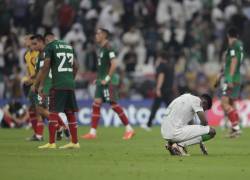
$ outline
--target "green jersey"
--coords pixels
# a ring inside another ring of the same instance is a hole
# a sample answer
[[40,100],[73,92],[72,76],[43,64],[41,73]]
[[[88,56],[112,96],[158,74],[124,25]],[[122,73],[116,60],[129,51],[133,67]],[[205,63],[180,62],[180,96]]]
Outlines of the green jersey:
[[[106,46],[101,48],[100,49],[98,57],[97,72],[97,84],[100,84],[102,80],[104,80],[107,75],[108,75],[111,65],[111,60],[115,58],[116,56],[115,51],[111,48]],[[113,75],[110,82],[113,83],[113,81],[117,81],[115,76]]]
[[51,67],[52,77],[52,88],[59,89],[74,89],[75,87],[74,77],[73,72],[74,51],[72,47],[65,42],[60,40],[54,40],[47,45],[45,49],[45,58],[49,58],[51,62],[50,67]]
[[[240,66],[244,58],[244,54],[242,42],[238,40],[237,40],[227,49],[226,56],[225,73],[225,81],[228,83],[240,83],[241,79],[240,70]],[[236,57],[237,61],[237,63],[234,75],[232,77],[230,74],[231,61],[233,57]]]
[[[44,86],[43,93],[46,95],[50,94],[49,93],[49,91],[52,85],[52,76],[51,71],[50,71],[48,76],[46,78],[44,82]],[[37,75],[38,73],[43,66],[44,64],[44,53],[40,53],[36,60],[35,69]]]

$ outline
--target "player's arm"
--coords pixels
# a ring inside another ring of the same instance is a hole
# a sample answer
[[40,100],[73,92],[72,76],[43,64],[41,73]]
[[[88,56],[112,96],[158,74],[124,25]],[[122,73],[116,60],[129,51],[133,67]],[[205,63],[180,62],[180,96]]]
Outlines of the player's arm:
[[35,85],[36,91],[38,88],[39,92],[41,92],[43,88],[44,82],[49,73],[50,67],[50,60],[51,62],[50,58],[45,58],[43,67],[40,70],[37,76],[36,81],[34,87]]
[[117,66],[117,62],[116,64],[117,61],[114,57],[111,61],[111,64],[108,75],[109,76],[111,77],[115,71]]
[[234,75],[236,70],[237,64],[238,61],[236,56],[235,56],[231,58],[230,71],[230,76],[231,78],[229,79],[229,83],[232,83],[232,79],[233,75]]
[[207,126],[208,122],[207,124],[207,118],[206,120],[205,113],[202,111],[198,111],[197,114],[200,120],[200,124],[204,126]]
[[106,79],[102,80],[102,85],[104,85],[108,83],[111,79],[112,76],[116,69],[117,65],[116,61],[117,62],[118,61],[114,58],[112,58],[110,62],[111,64],[108,74],[105,78]]
[[162,71],[158,76],[157,80],[156,89],[156,95],[159,97],[161,97],[161,90],[165,77],[164,73]]
[[74,59],[73,64],[73,74],[74,78],[75,78],[78,71],[78,67],[79,67],[78,63],[76,59]]

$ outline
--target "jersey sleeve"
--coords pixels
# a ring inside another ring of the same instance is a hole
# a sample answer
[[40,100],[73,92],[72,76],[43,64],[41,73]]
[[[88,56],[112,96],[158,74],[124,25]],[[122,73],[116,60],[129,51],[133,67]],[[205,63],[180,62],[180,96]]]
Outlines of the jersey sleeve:
[[230,56],[231,58],[236,56],[236,52],[237,52],[236,48],[231,48],[229,51]]
[[108,53],[109,60],[111,60],[115,58],[116,58],[116,54],[114,50],[110,50]]
[[194,112],[196,113],[202,111],[204,111],[201,105],[201,101],[200,98],[196,97],[192,97],[191,100],[191,105],[193,109]]

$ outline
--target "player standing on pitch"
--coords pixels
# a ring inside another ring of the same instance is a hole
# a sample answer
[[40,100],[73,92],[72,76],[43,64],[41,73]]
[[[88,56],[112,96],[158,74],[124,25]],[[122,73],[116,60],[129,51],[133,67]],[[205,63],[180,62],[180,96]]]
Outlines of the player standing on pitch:
[[109,103],[112,107],[112,108],[117,114],[121,120],[124,125],[126,129],[123,139],[126,140],[130,139],[136,134],[128,121],[128,119],[123,110],[121,106],[117,103],[118,95],[118,90],[113,87],[111,82],[115,80],[113,74],[116,68],[117,61],[116,56],[114,50],[110,47],[109,42],[109,31],[105,29],[99,28],[96,32],[95,39],[96,37],[96,43],[100,46],[100,50],[98,60],[97,74],[96,87],[95,98],[92,107],[92,123],[91,127],[90,132],[82,136],[82,138],[87,139],[96,139],[96,131],[100,117],[100,109],[103,102]]
[[60,120],[59,113],[64,112],[68,120],[69,124],[70,133],[72,138],[70,143],[60,147],[60,148],[64,149],[69,148],[81,148],[78,142],[77,133],[77,125],[76,118],[74,112],[76,112],[78,108],[77,105],[74,91],[75,85],[74,79],[77,71],[77,67],[76,62],[74,58],[74,51],[72,47],[63,41],[57,40],[54,39],[54,35],[50,33],[45,35],[46,46],[44,51],[45,55],[44,64],[40,71],[35,83],[35,89],[38,90],[39,94],[42,94],[44,87],[44,82],[49,73],[50,69],[52,74],[52,86],[49,93],[49,112],[50,110],[49,119],[49,143],[38,147],[40,149],[51,149],[56,148],[55,139],[56,130],[58,125],[58,121]]
[[[226,59],[223,76],[224,76],[224,82],[222,90],[222,97],[221,99],[222,107],[227,116],[231,123],[231,130],[229,136],[230,137],[232,138],[240,136],[239,116],[237,111],[235,107],[235,100],[237,100],[238,99],[240,95],[241,77],[240,71],[240,67],[244,59],[244,54],[242,42],[238,39],[238,30],[234,27],[232,27],[228,29],[227,35],[228,43],[228,47],[226,51]],[[216,84],[219,84],[220,79],[219,77]]]
[[[35,94],[34,98],[35,108],[36,106],[36,111],[43,119],[47,118],[48,120],[49,116],[49,112],[48,109],[49,99],[48,94],[49,96],[49,91],[52,85],[52,77],[51,70],[44,82],[42,95],[35,92],[34,88],[35,89],[34,85],[31,86],[32,93],[36,93]],[[38,34],[31,36],[31,41],[32,47],[34,50],[39,51],[39,55],[36,60],[35,66],[35,70],[36,72],[34,77],[39,77],[39,74],[40,70],[44,64],[44,49],[46,45],[45,44],[45,40],[43,36],[39,34]],[[62,136],[62,132],[64,129],[64,131],[66,138],[69,138],[70,134],[68,129],[66,125],[64,123],[62,119],[60,119],[58,123],[59,125],[57,128],[57,140],[61,140]],[[42,120],[37,122],[37,126],[38,130],[40,129],[41,133],[43,133],[43,122]],[[34,84],[38,83],[36,78],[35,78],[34,83]],[[42,124],[42,125],[39,126],[39,124]]]

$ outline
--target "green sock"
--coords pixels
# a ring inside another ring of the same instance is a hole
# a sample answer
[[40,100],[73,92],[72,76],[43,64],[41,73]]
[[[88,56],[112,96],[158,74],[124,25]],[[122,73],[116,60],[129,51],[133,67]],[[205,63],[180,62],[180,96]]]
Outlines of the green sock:
[[202,141],[207,141],[213,138],[212,137],[212,136],[208,134],[203,135],[200,137],[202,137]]

